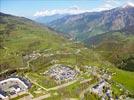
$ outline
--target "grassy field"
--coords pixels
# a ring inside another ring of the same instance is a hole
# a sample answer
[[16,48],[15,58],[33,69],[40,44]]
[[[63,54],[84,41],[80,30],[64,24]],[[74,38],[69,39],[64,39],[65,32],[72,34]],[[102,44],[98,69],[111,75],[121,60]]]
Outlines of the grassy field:
[[[29,75],[30,79],[35,81],[39,83],[41,85],[47,88],[51,87],[56,86],[55,81],[51,79],[39,74],[44,72],[52,66],[53,64],[49,63],[53,60],[58,60],[60,64],[71,65],[71,67],[75,67],[77,65],[80,70],[83,71],[83,66],[96,66],[105,68],[109,68],[113,73],[117,74],[113,76],[113,80],[114,80],[119,83],[120,83],[127,89],[134,94],[134,84],[133,86],[134,80],[134,72],[125,71],[118,69],[115,67],[105,59],[97,52],[93,50],[86,48],[82,44],[71,41],[61,36],[57,35],[57,33],[51,30],[32,21],[25,18],[16,17],[12,16],[8,16],[4,17],[1,17],[4,23],[0,23],[0,55],[1,53],[0,62],[0,73],[6,70],[19,68],[23,68],[27,67],[26,61],[23,60],[23,56],[30,54],[34,51],[38,51],[39,53],[50,54],[54,54],[53,56],[49,57],[44,57],[42,56],[37,59],[29,63],[33,65],[30,68]],[[79,95],[78,92],[80,90],[80,84],[76,83],[64,89],[59,90],[60,93],[62,91],[65,95],[67,98],[70,94],[70,97],[76,97]],[[36,90],[35,91],[40,87],[33,86],[30,91]],[[72,53],[70,54],[66,55],[61,53]],[[49,51],[44,51],[48,49],[52,49]],[[60,51],[60,54],[55,53]],[[79,54],[76,52],[80,50]],[[17,73],[23,73],[21,71]],[[25,74],[28,72],[24,72],[23,74]],[[86,78],[88,77],[86,76],[82,76]],[[89,84],[85,84],[86,87]],[[35,95],[37,94],[32,93]],[[13,26],[15,27],[10,27]]]
[[57,86],[56,82],[52,79],[48,77],[42,76],[44,75],[39,75],[35,73],[27,73],[28,77],[35,82],[42,86],[46,88],[50,88],[56,86]]
[[113,80],[118,81],[116,82],[120,83],[127,89],[134,94],[134,84],[133,86],[134,80],[134,72],[125,71],[117,69],[114,69],[114,72],[117,74],[113,76]]

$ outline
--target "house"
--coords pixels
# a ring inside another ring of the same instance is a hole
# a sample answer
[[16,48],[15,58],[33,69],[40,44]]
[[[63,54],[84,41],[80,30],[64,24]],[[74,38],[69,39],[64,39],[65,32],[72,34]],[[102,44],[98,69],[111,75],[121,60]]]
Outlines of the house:
[[13,76],[11,77],[10,77],[4,80],[0,81],[0,98],[3,100],[3,99],[6,100],[8,100],[3,98],[7,98],[9,94],[11,96],[9,97],[14,97],[23,92],[26,92],[28,88],[32,87],[31,86],[31,83],[27,80],[23,78],[14,76],[13,78]]
[[0,100],[2,99],[3,100],[8,100],[8,97],[6,93],[0,89]]

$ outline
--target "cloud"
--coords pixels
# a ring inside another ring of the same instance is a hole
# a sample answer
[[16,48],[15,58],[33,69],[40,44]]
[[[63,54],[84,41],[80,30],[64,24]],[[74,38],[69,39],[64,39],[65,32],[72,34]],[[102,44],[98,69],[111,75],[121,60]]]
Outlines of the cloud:
[[134,8],[134,2],[130,2],[128,1],[127,3],[122,6],[125,7],[129,5],[129,6],[133,6]]
[[89,12],[91,10],[81,9],[77,6],[74,6],[69,8],[64,9],[60,9],[48,10],[38,11],[33,15],[36,16],[50,16],[56,14],[78,14],[86,12]]
[[134,0],[128,0],[126,1],[129,5],[130,4],[134,5]]
[[78,14],[86,12],[100,11],[113,9],[113,8],[125,5],[129,5],[134,6],[134,0],[127,0],[122,3],[121,4],[122,0],[105,0],[101,5],[93,9],[82,9],[77,6],[73,6],[68,8],[62,9],[57,9],[49,10],[45,9],[47,10],[37,11],[34,15],[35,17],[42,16],[50,16],[56,14]]
[[113,8],[115,7],[109,4],[104,4],[104,5],[99,7],[93,10],[95,11],[99,11],[108,10]]
[[120,2],[118,1],[120,0],[106,0],[104,3],[97,8],[94,9],[94,11],[98,11],[109,10],[118,6]]

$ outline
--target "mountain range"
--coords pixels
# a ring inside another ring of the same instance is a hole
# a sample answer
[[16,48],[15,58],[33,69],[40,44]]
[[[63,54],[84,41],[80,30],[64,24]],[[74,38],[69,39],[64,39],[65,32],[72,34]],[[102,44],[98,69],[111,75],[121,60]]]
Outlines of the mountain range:
[[47,24],[53,21],[64,17],[65,16],[69,15],[67,14],[56,14],[49,16],[44,16],[38,17],[34,20],[36,21],[43,24]]
[[134,7],[129,5],[128,5],[124,7],[120,7],[105,11],[97,12],[89,12],[76,15],[69,15],[59,19],[53,21],[47,24],[50,27],[55,29],[55,30],[63,33],[66,34],[75,39],[82,41],[87,39],[98,34],[100,34],[111,31],[115,31],[120,30],[124,28],[131,27],[134,25]]
[[129,70],[133,71],[134,69],[132,66],[134,63],[133,58],[134,60],[134,55],[133,57],[134,51],[134,7],[131,5],[124,5],[126,6],[119,7],[109,10],[97,12],[88,12],[80,14],[74,15],[67,15],[63,17],[45,24],[46,25],[59,32],[64,36],[70,37],[70,38],[81,42],[86,46],[90,48],[92,48],[96,51],[101,51],[104,53],[101,53],[106,59],[115,64],[121,68],[122,66],[122,69]]

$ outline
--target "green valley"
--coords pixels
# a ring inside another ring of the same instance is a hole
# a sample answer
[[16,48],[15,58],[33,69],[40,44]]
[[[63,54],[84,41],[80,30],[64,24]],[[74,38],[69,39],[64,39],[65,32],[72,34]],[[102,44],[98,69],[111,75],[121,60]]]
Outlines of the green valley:
[[[97,34],[90,34],[91,38],[88,33],[85,36],[81,34],[76,34],[79,36],[76,38],[80,38],[84,41],[78,41],[66,38],[66,36],[52,29],[27,18],[1,13],[0,14],[0,76],[0,98],[4,100],[68,100],[90,100],[88,99],[97,100],[122,100],[132,98],[134,98],[134,76],[133,78],[134,73],[133,64],[134,66],[133,53],[134,53],[133,42],[134,39],[132,31],[128,35],[125,29],[121,31],[118,30],[116,31],[105,32],[100,34],[96,32],[99,32],[103,30],[97,28],[92,32]],[[94,16],[89,16],[93,19],[95,18],[96,12]],[[65,31],[62,27],[57,27],[61,29]],[[82,27],[79,24],[77,28]],[[85,24],[82,23],[83,28]],[[99,16],[97,14],[97,19]],[[90,18],[86,20],[91,20]]]

